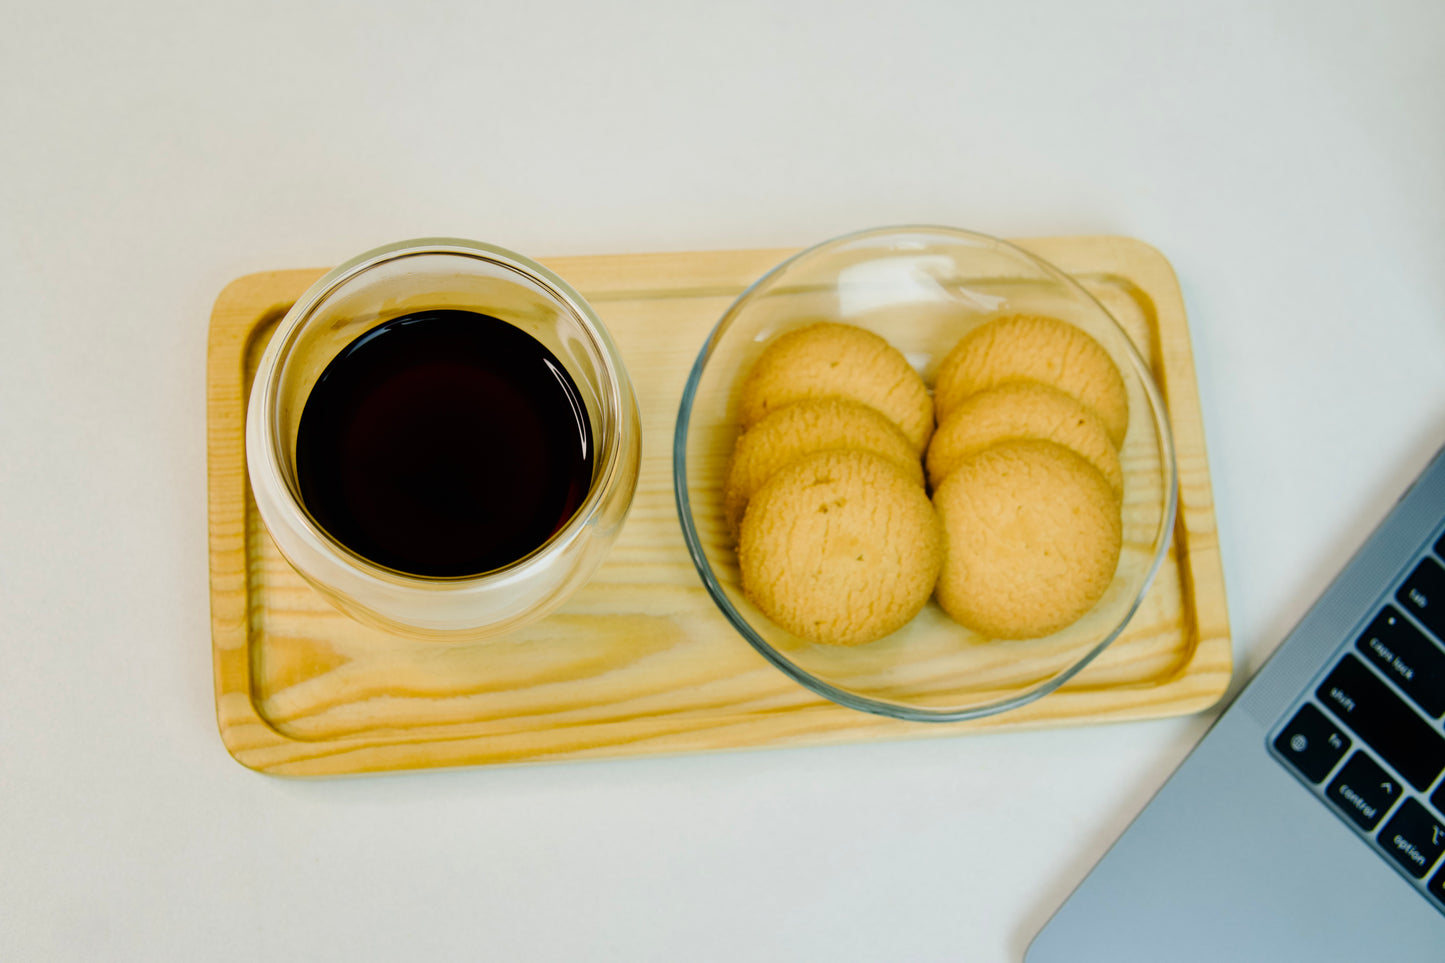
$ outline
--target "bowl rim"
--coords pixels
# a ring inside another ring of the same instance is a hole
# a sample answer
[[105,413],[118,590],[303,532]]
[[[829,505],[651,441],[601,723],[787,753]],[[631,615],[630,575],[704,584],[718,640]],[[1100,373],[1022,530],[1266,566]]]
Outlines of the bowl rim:
[[[1112,314],[1070,274],[1010,241],[979,232],[934,224],[902,224],[869,228],[842,234],[805,248],[781,261],[742,291],[714,325],[692,365],[682,393],[674,429],[672,459],[675,502],[687,551],[708,593],[728,621],[759,654],[788,677],[818,695],[847,708],[912,722],[956,722],[986,717],[1026,705],[1060,688],[1086,667],[1127,628],[1148,593],[1172,545],[1178,509],[1178,473],[1172,430],[1162,394],[1136,345]],[[777,650],[758,634],[731,602],[708,561],[693,519],[687,476],[687,442],[696,396],[706,364],[740,307],[758,291],[795,264],[827,248],[887,234],[940,234],[1001,247],[1022,258],[1093,304],[1118,330],[1153,411],[1166,477],[1166,500],[1156,533],[1158,547],[1128,609],[1111,631],[1078,659],[1052,677],[1022,693],[993,702],[961,708],[930,708],[887,701],[845,689],[814,675]]]

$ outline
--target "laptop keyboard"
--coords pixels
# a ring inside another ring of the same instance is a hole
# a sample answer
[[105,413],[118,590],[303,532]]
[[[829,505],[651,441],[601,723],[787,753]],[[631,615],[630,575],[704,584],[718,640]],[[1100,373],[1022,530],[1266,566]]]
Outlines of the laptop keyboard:
[[1317,683],[1287,715],[1270,740],[1273,754],[1395,868],[1445,914],[1445,708],[1445,564],[1445,536],[1407,568],[1398,587],[1355,638],[1342,647]]

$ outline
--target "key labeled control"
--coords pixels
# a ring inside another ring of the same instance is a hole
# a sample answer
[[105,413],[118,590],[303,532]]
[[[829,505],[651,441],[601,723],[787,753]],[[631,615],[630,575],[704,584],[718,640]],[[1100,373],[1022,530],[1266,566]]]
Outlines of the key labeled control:
[[1351,745],[1350,739],[1315,706],[1307,703],[1303,705],[1273,743],[1276,750],[1311,782],[1318,783],[1327,776]]
[[1355,751],[1327,790],[1327,798],[1364,831],[1372,831],[1386,812],[1402,794],[1402,789],[1397,780],[1361,751]]

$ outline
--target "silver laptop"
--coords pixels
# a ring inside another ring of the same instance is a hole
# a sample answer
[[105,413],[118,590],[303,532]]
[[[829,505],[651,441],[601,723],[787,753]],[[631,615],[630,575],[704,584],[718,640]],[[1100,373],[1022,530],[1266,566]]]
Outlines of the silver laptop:
[[1348,565],[1167,783],[1033,941],[1027,963],[1242,961],[1445,961],[1445,578],[1445,454],[1442,450]]

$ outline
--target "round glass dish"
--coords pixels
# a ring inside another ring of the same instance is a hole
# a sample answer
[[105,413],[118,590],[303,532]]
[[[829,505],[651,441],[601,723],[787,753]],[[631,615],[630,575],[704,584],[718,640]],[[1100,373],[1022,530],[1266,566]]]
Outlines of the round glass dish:
[[[248,404],[246,435],[248,473],[258,512],[281,553],[308,582],[345,612],[362,621],[413,637],[443,641],[469,640],[510,631],[553,611],[598,568],[626,518],[638,480],[641,430],[637,404],[623,361],[604,325],[581,295],[554,273],[529,258],[491,245],[462,239],[434,238],[400,242],[369,251],[330,271],[305,292],[279,324],[260,361]],[[331,360],[356,339],[392,319],[415,312],[448,308],[474,311],[501,319],[541,342],[563,365],[581,393],[594,445],[591,489],[571,518],[532,552],[492,571],[468,577],[430,577],[396,571],[361,556],[336,539],[308,511],[300,493],[295,461],[299,424],[309,393]]]
[[[684,390],[674,436],[674,489],[684,537],[695,566],[718,608],[752,646],[781,671],[819,695],[854,709],[914,721],[956,721],[995,714],[1031,702],[1064,684],[1117,638],[1139,608],[1168,550],[1177,507],[1177,477],[1171,433],[1162,400],[1147,365],[1127,333],[1102,305],[1067,274],[1017,247],[986,235],[939,227],[897,227],[859,231],[808,249],[781,263],[746,290],[725,313],[698,354]],[[1130,404],[1129,428],[1120,450],[1125,479],[1122,503],[1123,547],[1114,579],[1097,605],[1080,620],[1048,637],[1018,641],[986,639],[953,621],[931,600],[907,626],[884,638],[855,648],[811,643],[775,626],[742,592],[734,542],[724,519],[722,490],[737,432],[738,391],[748,370],[769,341],[783,331],[822,319],[873,330],[902,352],[930,386],[938,363],[966,332],[990,319],[1013,313],[1048,315],[1079,326],[1109,352],[1125,380]]]

